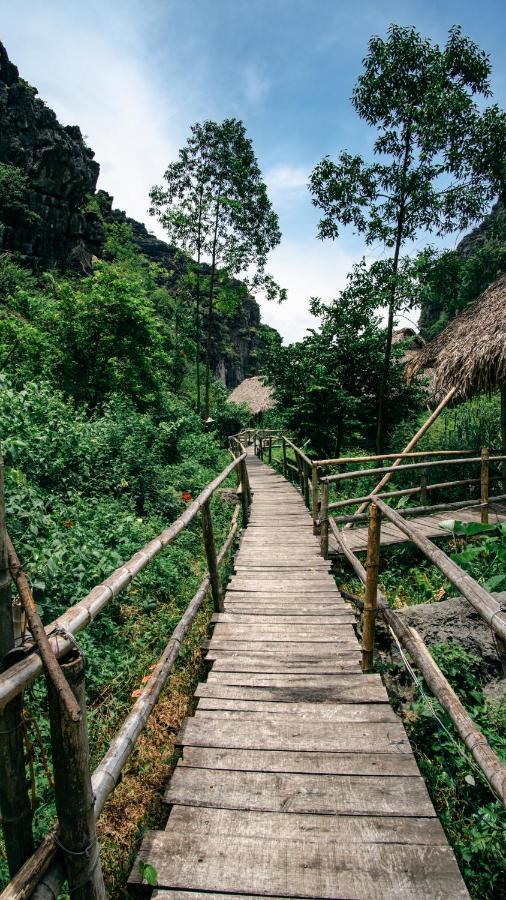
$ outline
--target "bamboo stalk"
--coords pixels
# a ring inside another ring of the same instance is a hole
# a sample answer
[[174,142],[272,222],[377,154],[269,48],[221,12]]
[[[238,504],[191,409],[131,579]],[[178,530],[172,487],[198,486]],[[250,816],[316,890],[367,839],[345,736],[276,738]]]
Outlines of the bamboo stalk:
[[[23,739],[23,699],[21,695],[13,698],[0,712],[0,809],[7,861],[10,875],[14,875],[33,851],[32,820],[32,811],[28,793],[25,764],[25,751]],[[8,673],[10,652],[14,649],[15,641],[12,608],[11,579],[8,564],[8,549],[5,517],[3,456],[0,448],[0,667],[4,678]]]
[[[118,782],[123,768],[130,755],[154,708],[172,670],[183,642],[205,598],[210,586],[210,575],[206,575],[175,629],[163,653],[127,717],[112,741],[107,752],[92,775],[92,786],[95,797],[95,818],[99,817],[108,798]],[[0,896],[0,900],[27,900],[33,893],[33,900],[52,900],[57,897],[66,876],[61,861],[55,859],[58,849],[54,838],[58,836],[57,828],[53,828],[44,838],[40,845],[9,884]],[[236,507],[232,518],[230,531],[217,557],[218,566],[222,564],[231,547],[238,529],[239,507]],[[36,887],[43,877],[44,883]]]
[[[481,483],[481,478],[470,478],[438,483],[427,484],[425,488],[427,493],[432,491],[461,486]],[[411,496],[421,492],[421,485],[411,488],[381,492],[375,495],[383,499],[394,498],[404,496]],[[364,496],[349,498],[329,504],[329,510],[341,508],[350,505],[358,504],[365,500],[369,500],[369,495]],[[501,476],[493,476],[489,481],[497,481],[501,480]],[[362,514],[362,520],[367,519],[367,512]],[[425,505],[420,507],[422,509],[426,508]]]
[[[410,654],[420,670],[429,689],[442,705],[455,727],[457,732],[470,752],[497,797],[506,807],[506,768],[497,755],[488,744],[484,735],[480,732],[430,654],[416,630],[405,623],[398,614],[389,608],[383,595],[378,591],[378,608],[381,614],[400,642]],[[366,584],[366,572],[360,561],[347,545],[344,532],[340,531],[330,519],[330,527],[343,552],[362,582]]]
[[488,448],[482,448],[481,455],[481,500],[482,504],[481,509],[481,520],[482,524],[488,524],[489,518],[489,482],[490,478],[489,473],[489,462],[490,456]]
[[[356,463],[360,463],[389,460],[396,460],[400,458],[399,452],[374,455],[367,455],[343,457],[328,459],[315,460],[315,465],[322,467],[324,466],[341,465]],[[463,449],[461,450],[444,450],[404,452],[401,458],[428,458],[436,456],[447,456],[445,457],[457,456],[468,453],[472,454],[476,451]]]
[[375,503],[372,503],[369,508],[368,538],[366,568],[366,593],[363,617],[362,654],[362,666],[363,672],[370,672],[373,668],[376,611],[377,607],[378,577],[380,552],[381,513]]
[[16,585],[21,602],[27,617],[31,633],[39,651],[47,674],[60,697],[67,714],[72,721],[78,722],[81,716],[81,709],[72,692],[53,653],[49,640],[34,601],[31,589],[8,533],[6,539],[10,573]]
[[506,642],[506,613],[502,611],[501,606],[490,593],[455,563],[438,547],[415,528],[412,524],[405,521],[396,511],[392,509],[379,498],[374,497],[373,502],[377,504],[382,513],[402,531],[427,556],[470,603],[501,639]]
[[318,467],[312,462],[311,469],[311,500],[313,524],[313,530],[314,534],[318,534],[319,494],[319,486]]
[[89,765],[89,741],[86,714],[84,675],[84,661],[79,652],[75,652],[62,664],[81,711],[80,719],[77,723],[69,720],[61,696],[50,678],[47,682],[55,791],[55,801],[59,824],[59,842],[62,847],[71,900],[103,900],[106,895],[101,867],[95,822],[94,801]]
[[[71,607],[61,616],[52,623],[47,630],[63,629],[73,636],[89,625],[109,602],[116,596],[164,549],[173,542],[176,538],[198,514],[204,504],[246,455],[242,455],[230,463],[216,479],[209,484],[177,520],[157,537],[148,543],[127,562],[116,570],[77,604]],[[9,671],[0,675],[0,710],[11,699],[37,678],[44,669],[39,654],[33,653],[27,657],[13,664]],[[49,637],[52,650],[57,658],[65,656],[73,646],[72,641],[64,636],[54,636],[50,632]]]

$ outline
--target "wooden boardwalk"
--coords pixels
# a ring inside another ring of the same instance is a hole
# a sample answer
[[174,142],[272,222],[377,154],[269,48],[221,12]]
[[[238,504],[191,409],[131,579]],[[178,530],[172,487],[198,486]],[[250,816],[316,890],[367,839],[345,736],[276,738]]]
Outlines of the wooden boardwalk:
[[[448,532],[441,529],[440,522],[450,519],[457,519],[463,522],[481,522],[481,510],[477,508],[464,508],[459,510],[442,511],[429,515],[409,518],[407,521],[412,525],[417,527],[425,537],[432,539],[436,537],[442,538],[449,536]],[[410,539],[392,523],[386,520],[381,523],[381,546],[387,546],[406,542]],[[348,546],[354,552],[367,551],[367,526],[347,529],[345,533]],[[506,521],[506,506],[502,504],[490,504],[490,523]],[[329,541],[329,555],[332,558],[343,552],[338,547],[334,537],[330,534]]]
[[182,755],[164,795],[171,812],[165,830],[147,833],[130,877],[131,891],[151,890],[139,881],[139,860],[153,865],[157,876],[156,900],[236,900],[255,897],[284,898],[452,898],[469,897],[421,777],[403,726],[391,708],[379,675],[361,675],[359,646],[353,626],[354,616],[339,594],[313,533],[311,518],[294,486],[251,455],[247,467],[254,495],[249,526],[243,536],[225,599],[225,612],[214,616],[214,633],[204,648],[211,668],[206,682],[197,686],[195,715],[186,720],[177,739]]

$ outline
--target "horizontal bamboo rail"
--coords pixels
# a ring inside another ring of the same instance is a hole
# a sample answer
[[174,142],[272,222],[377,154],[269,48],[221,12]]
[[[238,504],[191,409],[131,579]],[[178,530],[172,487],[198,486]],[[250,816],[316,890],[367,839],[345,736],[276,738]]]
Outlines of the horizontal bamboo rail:
[[[389,453],[388,454],[357,456],[341,457],[330,459],[315,460],[315,465],[320,467],[356,463],[388,460],[389,459],[400,459],[400,453]],[[456,456],[468,453],[476,453],[472,450],[437,450],[435,451],[414,451],[402,454],[402,459],[407,458],[420,458],[436,456],[448,456],[446,457]]]
[[[245,453],[231,462],[201,493],[187,508],[181,516],[158,536],[149,542],[125,564],[119,567],[107,578],[78,603],[71,607],[46,628],[54,655],[58,658],[65,656],[73,646],[73,640],[65,634],[75,635],[88,626],[107,605],[115,597],[164,549],[187,527],[218,488],[245,458]],[[0,675],[0,709],[36,679],[43,671],[42,661],[38,653],[33,652]]]
[[[485,736],[480,732],[434,660],[417,631],[402,621],[401,617],[388,607],[384,596],[378,590],[377,609],[402,645],[409,653],[421,672],[429,689],[442,705],[455,727],[457,732],[487,780],[494,793],[506,807],[506,768],[486,740]],[[344,532],[339,530],[331,519],[329,523],[335,538],[352,567],[364,585],[367,581],[366,571],[360,561],[347,545]]]
[[[118,783],[122,770],[148,720],[171,673],[183,642],[200,608],[211,585],[210,577],[207,573],[175,629],[164,651],[137,700],[112,741],[107,752],[93,773],[92,780],[95,818],[99,817],[108,798]],[[45,891],[36,890],[37,885],[45,875],[51,886],[47,896],[57,896],[66,876],[60,856],[58,844],[58,829],[56,825],[44,838],[39,846],[14,877],[0,896],[0,900],[27,900],[35,892],[35,896],[46,896]],[[233,515],[229,533],[217,556],[217,563],[221,566],[232,545],[238,529],[239,506]]]
[[[459,510],[469,508],[480,508],[482,504],[480,500],[475,499],[466,501],[445,502],[430,505],[414,507],[407,507],[395,510],[398,514],[403,516],[418,515],[425,513],[431,513],[439,511],[452,510]],[[355,523],[367,521],[368,513],[357,513],[355,514],[345,515],[333,517],[333,521],[337,524],[346,523]],[[489,501],[490,505],[506,500],[506,494],[490,496]],[[377,494],[380,498],[392,496],[391,494]],[[498,476],[497,480],[501,480]]]
[[[416,463],[410,463],[406,465],[378,468],[354,470],[350,472],[339,473],[332,475],[324,476],[321,480],[329,483],[373,475],[382,474],[389,474],[393,472],[400,473],[407,471],[421,470],[429,467],[471,464],[483,462],[480,455],[479,457],[463,458],[454,458],[442,460],[432,460]],[[489,461],[492,462],[506,460],[506,455],[501,454],[490,457]]]
[[[423,491],[430,492],[460,486],[479,484],[481,483],[481,477],[472,479],[471,478],[438,483],[420,485],[410,488],[382,492],[375,495],[383,499],[395,498],[405,496],[412,496]],[[358,504],[369,499],[371,495],[367,495],[360,497],[355,497],[329,503],[328,509],[331,510],[341,508],[350,505]],[[489,482],[498,481],[502,481],[502,476],[498,475],[490,477]],[[435,508],[424,504],[421,508],[429,510]],[[363,518],[367,518],[367,513],[360,514]]]
[[415,527],[406,521],[394,510],[377,497],[373,497],[373,501],[378,507],[384,516],[390,520],[401,531],[427,556],[470,603],[480,615],[502,640],[506,642],[506,614],[494,597],[473,578],[455,563],[436,545],[426,537]]

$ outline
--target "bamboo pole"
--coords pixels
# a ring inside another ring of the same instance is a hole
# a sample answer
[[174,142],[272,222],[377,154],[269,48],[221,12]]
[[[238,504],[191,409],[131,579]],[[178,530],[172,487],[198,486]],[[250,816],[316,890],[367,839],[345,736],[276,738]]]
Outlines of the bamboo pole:
[[[481,506],[481,502],[475,499],[467,501],[445,502],[428,506],[408,507],[396,511],[403,517],[446,510],[459,510],[469,508],[476,508]],[[332,520],[337,524],[340,524],[349,522],[353,523],[366,521],[368,517],[367,513],[360,514],[337,516]],[[490,504],[498,503],[506,499],[506,494],[502,494],[489,497]],[[378,497],[388,497],[388,494],[379,494]],[[335,504],[329,504],[329,510],[333,508]],[[475,481],[479,483],[480,479]],[[496,480],[500,480],[499,476]]]
[[[394,463],[394,467],[399,466],[407,453],[411,451],[421,438],[428,430],[433,423],[452,399],[456,392],[456,387],[452,387],[433,412],[422,426],[408,443],[403,451],[399,456]],[[376,494],[390,479],[391,473],[387,473],[377,484],[371,494]],[[368,505],[368,501],[359,508],[358,513],[363,512]]]
[[[202,509],[202,520],[204,541],[210,579],[211,590],[214,606],[216,612],[223,612],[224,608],[223,593],[218,567],[211,512],[210,505],[210,499],[204,505]],[[244,498],[247,494],[242,486],[241,493],[244,503]]]
[[[23,733],[23,699],[21,695],[15,697],[0,712],[0,809],[7,861],[10,875],[14,875],[33,851],[32,820],[32,812],[27,787]],[[15,648],[15,638],[12,611],[11,579],[8,564],[8,547],[5,517],[3,456],[0,448],[0,670],[8,674],[9,664],[9,653]]]
[[448,557],[445,553],[410,523],[406,522],[396,511],[392,509],[379,498],[375,497],[373,501],[390,521],[414,543],[418,546],[431,562],[435,564],[448,579],[471,604],[480,615],[502,640],[506,642],[506,614],[494,597],[473,578]]
[[309,508],[310,504],[310,481],[309,474],[310,466],[305,462],[303,462],[304,486],[304,500],[307,507]]
[[63,668],[81,710],[81,716],[78,722],[69,721],[61,696],[51,679],[47,677],[47,683],[55,791],[55,801],[59,824],[59,843],[63,852],[71,900],[103,900],[106,895],[100,861],[95,822],[94,802],[89,765],[89,740],[86,713],[84,674],[84,661],[79,652],[75,651],[63,664]]
[[247,526],[249,519],[249,506],[251,498],[250,495],[249,482],[245,460],[243,460],[240,465],[239,469],[241,490],[241,499],[243,523],[243,527]]
[[[506,768],[497,755],[488,744],[484,735],[480,732],[430,654],[416,630],[405,623],[398,614],[389,608],[383,595],[378,591],[378,608],[380,613],[419,668],[429,689],[442,705],[455,727],[457,732],[470,752],[497,797],[506,807]],[[366,572],[360,561],[347,545],[344,532],[340,531],[330,519],[331,529],[337,541],[362,583],[366,584]]]
[[488,524],[489,518],[489,462],[490,454],[488,448],[482,448],[481,455],[481,520],[482,524]]
[[320,514],[320,542],[321,554],[324,559],[328,559],[329,541],[328,503],[329,493],[329,487],[327,483],[323,483],[322,486],[321,507]]
[[21,602],[27,617],[31,633],[40,653],[47,675],[51,680],[55,689],[60,696],[67,715],[73,722],[78,722],[81,716],[81,710],[70,688],[54,655],[44,627],[34,601],[31,589],[18,557],[8,534],[6,534],[6,540],[10,573],[16,585]]
[[282,438],[282,474],[286,479],[287,473],[287,458],[286,441],[284,435]]
[[[477,484],[481,484],[481,477],[476,478],[470,478],[438,483],[427,484],[425,489],[427,493],[437,490],[461,486]],[[411,496],[420,493],[421,487],[417,486],[412,488],[381,492],[375,495],[383,499],[387,499],[405,496]],[[359,497],[349,498],[329,504],[329,511],[347,506],[358,504],[365,500],[369,499],[368,495]],[[492,476],[488,482],[501,481],[501,476]],[[367,520],[367,512],[355,515],[360,515],[362,521]],[[432,506],[425,505],[418,508],[421,510],[431,510]],[[444,503],[434,506],[434,510],[438,508],[445,508]],[[407,508],[401,512],[410,513],[413,508]],[[475,499],[470,503],[475,504]],[[467,501],[463,500],[464,505]]]
[[[74,635],[89,625],[109,602],[116,596],[164,549],[169,546],[196,516],[204,504],[240,463],[245,456],[244,454],[231,462],[214,481],[209,484],[176,521],[134,555],[128,562],[118,568],[106,579],[81,600],[47,627],[52,650],[57,658],[65,656],[73,646],[71,638],[65,636],[65,632]],[[0,675],[0,710],[11,699],[39,676],[43,670],[42,662],[38,654],[32,652],[29,656],[13,664],[9,671]],[[58,636],[54,632],[58,629],[62,630]]]
[[311,500],[313,524],[313,530],[314,534],[318,534],[319,504],[319,481],[318,468],[315,463],[312,463],[311,468]]
[[381,514],[376,504],[372,503],[369,508],[368,537],[366,568],[366,593],[363,617],[362,655],[362,668],[364,673],[372,671],[373,666],[375,635],[375,622],[376,618],[380,548]]
[[423,468],[420,474],[420,505],[427,506],[427,495],[428,477],[427,468]]
[[[464,465],[477,463],[481,463],[481,455],[475,457],[444,460],[437,460],[428,462],[416,463],[409,463],[402,466],[400,470],[394,466],[386,468],[362,469],[325,476],[324,480],[333,483],[380,473],[385,472],[390,475],[395,471],[400,471],[403,473],[409,471],[416,471],[428,467],[432,468],[441,466]],[[495,455],[488,458],[490,462],[498,462],[503,460],[503,455]],[[373,495],[377,497],[378,493],[371,493],[368,497],[368,503]]]
[[272,462],[272,436],[269,436],[268,441],[268,461],[270,465]]
[[[355,463],[363,463],[376,461],[395,460],[399,459],[399,452],[395,453],[388,453],[376,455],[367,455],[343,457],[317,460],[314,461],[317,466],[333,466]],[[403,458],[409,459],[424,458],[429,458],[437,456],[447,457],[460,456],[467,453],[472,454],[476,451],[463,449],[461,450],[445,450],[423,451],[403,452]],[[503,452],[506,452],[506,448]]]

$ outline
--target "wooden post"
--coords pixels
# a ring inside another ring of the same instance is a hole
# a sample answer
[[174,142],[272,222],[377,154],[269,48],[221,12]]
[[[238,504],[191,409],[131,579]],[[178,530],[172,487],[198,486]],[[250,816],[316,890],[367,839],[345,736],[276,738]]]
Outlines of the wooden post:
[[272,463],[272,436],[270,435],[268,439],[268,460],[269,464]]
[[62,665],[62,669],[81,710],[81,719],[77,723],[70,720],[61,699],[50,678],[46,679],[48,695],[55,791],[55,802],[60,827],[59,842],[63,852],[68,879],[70,897],[75,900],[103,900],[106,896],[100,861],[95,821],[94,801],[89,764],[89,742],[86,713],[84,674],[84,659],[75,649]]
[[428,477],[427,469],[425,468],[421,470],[420,479],[420,506],[426,506],[428,493],[427,491]]
[[329,486],[327,482],[322,482],[322,492],[320,512],[320,539],[321,553],[324,559],[328,559],[329,533],[328,512]]
[[287,476],[287,458],[286,441],[284,436],[282,436],[282,473],[284,478],[288,477]]
[[[501,384],[500,392],[501,404],[501,453],[506,455],[506,379]],[[502,480],[502,488],[504,494],[506,491],[506,461],[503,461],[501,466]]]
[[319,491],[318,472],[318,468],[313,461],[311,468],[311,500],[313,524],[313,531],[315,535],[320,531],[317,524],[319,517]]
[[[32,832],[32,812],[27,787],[23,733],[23,695],[19,694],[0,711],[0,810],[9,872],[12,877],[33,852],[34,848]],[[9,668],[8,653],[14,649],[15,641],[12,608],[11,579],[8,564],[7,534],[5,518],[3,460],[0,449],[0,672]]]
[[254,454],[256,457],[257,453],[257,436],[256,431],[254,432],[253,443]]
[[245,460],[242,460],[239,466],[239,472],[241,491],[241,498],[243,521],[243,527],[247,526],[249,519],[249,505],[251,501],[248,473]]
[[380,548],[381,514],[376,504],[372,503],[369,510],[368,531],[368,541],[366,567],[366,593],[363,618],[362,659],[362,668],[364,672],[372,671],[373,663],[375,632],[375,623],[377,606],[378,578]]
[[481,522],[488,525],[489,519],[489,448],[482,448],[481,453]]
[[[202,519],[204,540],[214,607],[216,612],[223,612],[224,608],[223,596],[223,592],[220,578],[218,568],[214,535],[210,505],[211,498],[202,506]],[[244,505],[244,492],[241,487],[241,496]]]
[[304,459],[303,462],[304,486],[304,500],[307,507],[309,508],[310,504],[310,490],[309,485],[310,481],[309,476],[309,466]]

